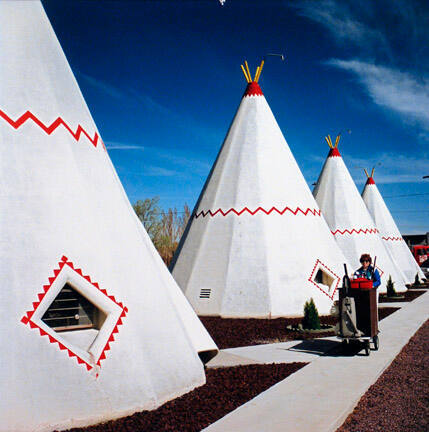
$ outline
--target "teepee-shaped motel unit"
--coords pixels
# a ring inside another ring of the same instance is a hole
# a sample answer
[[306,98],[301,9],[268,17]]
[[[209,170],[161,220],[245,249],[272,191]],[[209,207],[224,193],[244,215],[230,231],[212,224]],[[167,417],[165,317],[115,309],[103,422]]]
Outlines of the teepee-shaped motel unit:
[[160,258],[130,205],[58,41],[39,1],[1,1],[0,6],[0,169],[1,197],[0,252],[0,302],[2,306],[0,328],[0,431],[42,431],[87,425],[146,409],[151,409],[204,383],[206,373],[197,351],[216,351],[216,347]]
[[328,314],[342,276],[345,259],[335,242],[288,146],[258,83],[263,63],[258,68],[253,81],[246,61],[242,68],[248,84],[231,126],[190,219],[172,264],[173,275],[198,314],[240,318],[249,317],[269,318],[284,316],[302,316],[304,303],[313,297],[320,314]]
[[404,276],[385,248],[375,224],[370,215],[338,150],[340,135],[338,135],[334,145],[329,135],[326,138],[330,150],[314,190],[313,194],[335,239],[346,257],[354,269],[360,267],[359,258],[364,253],[369,253],[373,259],[377,257],[376,265],[382,278],[382,282],[378,292],[386,293],[386,285],[389,275],[391,275],[397,292],[402,292],[406,290]]
[[380,234],[384,244],[400,267],[405,276],[408,283],[413,283],[415,279],[415,275],[418,274],[419,278],[426,278],[412,255],[403,238],[374,181],[374,167],[370,175],[364,170],[367,177],[366,183],[362,193],[362,197],[367,208],[373,219]]

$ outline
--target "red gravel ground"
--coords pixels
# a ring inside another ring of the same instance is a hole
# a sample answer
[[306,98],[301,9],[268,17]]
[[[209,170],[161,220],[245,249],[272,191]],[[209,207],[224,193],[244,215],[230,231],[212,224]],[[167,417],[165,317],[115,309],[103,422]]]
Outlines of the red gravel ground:
[[401,308],[391,307],[383,307],[385,308],[380,308],[378,309],[379,321],[383,320],[383,319],[400,309]]
[[[318,337],[323,337],[332,335],[333,331],[329,331],[318,333],[305,333],[287,330],[287,325],[296,325],[302,323],[302,318],[253,319],[243,319],[212,317],[200,317],[200,319],[215,342],[220,349],[235,347],[255,345],[265,343],[293,340],[312,339]],[[329,316],[320,317],[321,324],[335,325],[336,318]]]
[[253,365],[214,369],[206,370],[207,383],[181,397],[167,403],[153,411],[145,411],[113,421],[85,428],[73,428],[69,432],[186,432],[197,432],[219,419],[262,392],[306,365],[308,363],[290,363],[288,364]]
[[[305,333],[297,331],[287,330],[287,325],[296,325],[302,322],[302,318],[253,319],[225,319],[218,317],[200,317],[202,322],[220,349],[235,347],[245,346],[294,340],[305,340],[336,335],[333,330],[314,333]],[[379,321],[399,309],[388,307],[379,309]],[[336,325],[337,318],[330,316],[321,316],[320,320],[322,324],[331,325]]]
[[389,367],[369,389],[359,402],[357,406],[337,432],[361,432],[365,431],[386,432],[421,432],[429,430],[429,324],[429,320],[425,323],[402,350]]
[[380,294],[379,299],[379,303],[394,302],[408,302],[413,300],[426,292],[427,291],[420,290],[422,291],[407,291],[403,293],[397,295],[401,297],[403,296],[405,298],[396,298],[386,297],[386,295],[382,294]]

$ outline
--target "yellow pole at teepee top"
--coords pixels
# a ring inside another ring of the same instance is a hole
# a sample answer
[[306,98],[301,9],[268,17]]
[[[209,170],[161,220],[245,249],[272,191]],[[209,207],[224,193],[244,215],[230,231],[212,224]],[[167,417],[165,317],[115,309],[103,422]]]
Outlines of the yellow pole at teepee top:
[[326,137],[325,135],[325,139],[330,148],[334,148],[333,147],[329,133]]
[[255,81],[258,82],[260,76],[262,71],[262,69],[264,65],[264,60],[262,60],[260,66],[259,65],[259,70],[256,76],[255,77]]
[[371,177],[375,176],[374,175],[375,167],[373,167],[371,173]]
[[253,79],[248,65],[247,60],[246,61],[245,59],[244,64],[246,66],[240,65],[243,73],[248,83],[254,82],[257,83],[260,77],[264,64],[264,60],[261,61],[261,63],[256,69],[255,75]]
[[335,142],[335,148],[339,147],[338,146],[338,145],[340,138],[341,135],[339,135],[341,134],[337,135]]
[[247,82],[249,83],[251,82],[248,76],[247,75],[247,74],[243,65],[242,64],[240,65],[242,70]]
[[259,73],[260,67],[259,65],[256,69],[254,81],[257,82],[257,78]]
[[247,60],[245,60],[245,65],[248,76],[250,80],[251,82],[252,80],[252,79],[248,65]]
[[370,177],[366,169],[364,167],[364,171],[368,179]]

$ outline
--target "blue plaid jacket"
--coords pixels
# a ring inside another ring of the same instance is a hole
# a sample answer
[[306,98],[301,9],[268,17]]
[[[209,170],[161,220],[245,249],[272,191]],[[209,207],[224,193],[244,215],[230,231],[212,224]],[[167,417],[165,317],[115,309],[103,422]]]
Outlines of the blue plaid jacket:
[[[377,288],[381,283],[381,280],[380,275],[377,269],[373,272],[373,267],[369,266],[365,271],[362,266],[361,268],[360,268],[354,272],[355,277],[364,278],[370,280],[372,279],[373,283],[373,287]],[[371,276],[372,273],[372,277]]]

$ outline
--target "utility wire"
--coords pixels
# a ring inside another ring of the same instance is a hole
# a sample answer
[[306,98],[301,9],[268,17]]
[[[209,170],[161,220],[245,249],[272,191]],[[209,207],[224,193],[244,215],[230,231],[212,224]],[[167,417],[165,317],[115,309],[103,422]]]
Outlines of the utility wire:
[[392,198],[405,197],[418,196],[429,195],[429,193],[419,193],[415,194],[410,194],[400,195],[386,196],[383,198]]

